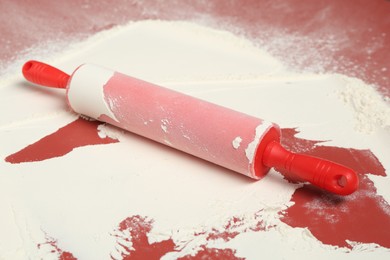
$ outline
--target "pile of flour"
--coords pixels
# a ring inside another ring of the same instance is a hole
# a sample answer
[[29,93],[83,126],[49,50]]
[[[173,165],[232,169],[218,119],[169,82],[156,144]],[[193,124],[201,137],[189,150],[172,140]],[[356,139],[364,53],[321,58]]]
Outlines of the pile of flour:
[[[300,259],[303,253],[308,252],[317,258],[331,255],[336,259],[344,259],[346,250],[322,244],[305,229],[292,228],[281,222],[277,213],[291,205],[291,196],[299,185],[289,184],[275,171],[261,181],[255,182],[157,145],[146,144],[143,139],[102,124],[99,128],[101,137],[112,136],[121,140],[115,144],[77,148],[66,156],[41,162],[12,165],[0,161],[0,202],[2,206],[3,218],[0,224],[0,258],[46,257],[50,255],[50,250],[43,252],[35,246],[45,241],[46,233],[58,240],[58,246],[81,259],[95,259],[114,254],[116,241],[112,233],[119,222],[131,215],[143,215],[155,220],[153,229],[149,236],[150,243],[172,238],[182,251],[168,254],[167,259],[195,253],[204,244],[218,248],[232,248],[237,250],[237,256],[252,258],[275,257],[275,248],[284,248],[283,252],[278,251],[277,256]],[[283,127],[299,127],[300,137],[317,140],[327,140],[330,145],[372,150],[388,170],[390,163],[385,157],[390,153],[390,148],[383,145],[383,141],[390,138],[390,107],[373,88],[360,80],[341,75],[299,74],[291,72],[284,64],[247,40],[230,33],[184,22],[142,21],[111,29],[97,34],[82,42],[74,43],[62,52],[50,53],[37,57],[33,50],[13,66],[19,66],[23,60],[44,58],[45,62],[50,63],[69,73],[82,63],[94,63],[271,121],[278,123]],[[0,119],[0,142],[7,142],[7,148],[1,153],[2,158],[25,147],[75,119],[75,115],[62,112],[66,109],[60,92],[51,92],[55,97],[38,90],[32,94],[31,89],[23,88],[20,74],[1,80],[0,95],[3,107],[10,114]],[[227,243],[222,240],[209,242],[206,237],[211,229],[224,231],[224,226],[233,216],[242,218],[245,224],[233,230],[243,233]],[[273,229],[263,232],[246,232],[261,220]],[[262,251],[251,250],[250,246],[270,243],[275,243]],[[389,201],[390,193],[384,188],[378,188],[378,192]],[[384,251],[374,245],[366,245],[376,255]],[[378,187],[385,187],[390,180],[377,178]],[[14,106],[16,100],[26,106]],[[13,143],[5,140],[17,139]]]

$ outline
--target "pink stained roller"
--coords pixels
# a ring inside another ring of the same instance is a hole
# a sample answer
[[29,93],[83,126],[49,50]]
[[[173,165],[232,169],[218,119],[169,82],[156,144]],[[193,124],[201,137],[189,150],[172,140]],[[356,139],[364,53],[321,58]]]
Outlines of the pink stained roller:
[[203,159],[255,179],[260,179],[268,172],[271,167],[282,169],[298,179],[309,182],[328,191],[342,195],[348,195],[355,191],[358,185],[358,178],[354,171],[341,165],[317,158],[304,155],[295,154],[285,150],[280,144],[280,131],[277,125],[257,118],[168,89],[110,70],[95,65],[87,64],[82,65],[75,70],[71,76],[46,64],[35,61],[28,61],[23,68],[23,74],[27,80],[41,85],[67,89],[67,98],[69,106],[76,112],[116,126]]

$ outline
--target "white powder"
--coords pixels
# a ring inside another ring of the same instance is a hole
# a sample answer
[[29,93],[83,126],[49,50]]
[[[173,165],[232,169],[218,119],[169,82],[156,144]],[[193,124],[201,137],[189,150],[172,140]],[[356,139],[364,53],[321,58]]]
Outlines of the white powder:
[[234,149],[238,149],[240,146],[242,139],[242,138],[238,136],[232,141],[232,145]]
[[[260,259],[264,256],[299,259],[308,254],[320,259],[325,255],[337,260],[346,258],[345,249],[322,245],[307,229],[291,228],[279,220],[278,212],[291,206],[290,197],[300,185],[290,184],[273,171],[261,181],[255,182],[230,174],[224,168],[215,167],[153,143],[147,142],[142,138],[106,125],[99,125],[99,134],[102,138],[108,136],[119,139],[120,143],[78,148],[65,156],[40,162],[13,165],[0,161],[0,204],[4,205],[0,227],[0,256],[8,259],[41,258],[56,258],[48,251],[38,253],[35,244],[45,242],[43,231],[58,239],[58,246],[81,259],[107,259],[111,253],[116,256],[115,226],[126,217],[139,214],[155,220],[154,227],[148,237],[150,242],[160,241],[171,237],[181,251],[167,254],[164,258],[169,259],[197,252],[202,245],[237,249],[238,256]],[[361,137],[368,137],[364,147],[373,149],[383,158],[390,153],[389,147],[354,129],[356,113],[364,113],[358,119],[371,125],[374,119],[376,130],[388,126],[386,111],[372,88],[361,83],[356,97],[348,84],[357,80],[335,75],[299,75],[289,72],[282,63],[246,40],[225,32],[183,22],[143,21],[100,33],[62,53],[49,57],[53,64],[69,73],[82,63],[98,64],[259,117],[279,123],[284,127],[300,127],[302,137],[334,141],[333,145],[347,145],[360,148]],[[0,151],[2,158],[36,141],[71,121],[68,116],[58,112],[53,120],[52,112],[65,110],[64,96],[55,90],[20,88],[22,77],[16,76],[1,87],[0,92],[4,109],[10,112],[0,118],[0,142],[7,148]],[[241,234],[229,242],[207,240],[208,233],[213,229],[222,231],[233,216],[243,218],[243,225],[232,228]],[[263,221],[267,231],[251,232],[259,220]],[[383,250],[368,244],[377,257]],[[247,146],[248,158],[252,158],[253,146]],[[240,140],[236,138],[231,145],[239,147]],[[385,168],[390,169],[389,161],[382,160]],[[387,129],[378,141],[389,136]],[[345,105],[339,96],[350,102]],[[130,247],[132,241],[122,241]],[[260,138],[261,128],[254,139]],[[367,101],[364,93],[371,93]],[[38,115],[38,119],[30,120],[34,115]],[[19,102],[26,105],[15,107]],[[359,252],[351,251],[352,256]]]
[[116,127],[103,123],[104,124],[100,124],[97,128],[98,130],[98,134],[100,138],[104,138],[109,137],[113,139],[119,139],[123,134],[123,130],[120,129]]
[[381,96],[373,87],[366,84],[360,80],[351,81],[347,77],[339,75],[340,78],[343,82],[343,88],[338,91],[341,99],[348,105],[354,109],[355,119],[355,126],[357,131],[369,134],[380,128],[390,128],[390,102]]
[[246,157],[247,157],[249,162],[252,163],[255,156],[255,152],[259,143],[259,141],[264,135],[271,126],[272,126],[271,123],[267,122],[263,122],[263,123],[256,127],[255,132],[255,136],[252,142],[248,144],[247,148],[245,150]]

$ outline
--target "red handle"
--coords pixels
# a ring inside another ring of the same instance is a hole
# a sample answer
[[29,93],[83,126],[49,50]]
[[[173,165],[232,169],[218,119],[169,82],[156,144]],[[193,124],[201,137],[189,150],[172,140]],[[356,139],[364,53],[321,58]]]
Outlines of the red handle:
[[298,177],[301,180],[307,181],[318,187],[340,195],[348,195],[356,191],[359,182],[357,175],[353,170],[339,164],[318,158],[305,155],[297,154],[287,151],[277,142],[272,142],[268,144],[263,156],[263,163],[269,167],[273,167],[285,170],[294,177]]
[[24,76],[28,81],[44,86],[56,88],[66,88],[67,84],[69,80],[70,76],[62,71],[47,64],[32,60],[25,63],[22,69],[22,72]]

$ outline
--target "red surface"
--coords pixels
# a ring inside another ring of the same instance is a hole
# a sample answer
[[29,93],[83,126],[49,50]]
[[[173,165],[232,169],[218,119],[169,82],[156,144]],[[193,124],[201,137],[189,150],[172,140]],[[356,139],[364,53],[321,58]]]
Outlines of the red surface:
[[389,31],[390,25],[390,2],[385,0],[322,0],[318,1],[304,0],[264,0],[260,1],[253,0],[243,3],[239,1],[216,1],[208,10],[212,14],[230,22],[239,28],[244,28],[246,34],[268,47],[271,53],[299,69],[310,69],[314,67],[318,67],[317,71],[337,72],[360,78],[369,83],[376,84],[385,95],[390,96],[390,35]]
[[[131,249],[122,243],[118,242],[118,246],[122,249],[120,252],[124,251],[126,253],[121,253],[122,259],[135,260],[145,260],[143,259],[157,260],[167,253],[177,251],[175,248],[176,246],[172,239],[164,240],[160,242],[149,244],[147,236],[151,230],[153,225],[153,221],[137,215],[137,216],[128,217],[119,224],[118,230],[122,232],[125,231],[129,231],[131,238],[124,236],[116,235],[116,237],[122,241],[131,242],[133,247]],[[188,255],[177,259],[183,260],[198,259],[242,259],[235,256],[235,251],[231,249],[224,249],[208,248],[205,246],[201,246],[201,248],[194,256]]]
[[381,196],[376,194],[376,189],[372,181],[368,178],[368,174],[386,176],[385,170],[380,162],[370,150],[361,150],[323,146],[316,146],[320,142],[306,140],[295,137],[296,131],[293,129],[283,129],[284,145],[293,151],[296,147],[306,150],[306,154],[323,157],[344,164],[353,169],[358,173],[360,180],[360,186],[357,192],[347,197],[341,197],[322,192],[314,189],[308,185],[296,190],[291,201],[296,203],[284,212],[283,222],[293,227],[307,227],[315,237],[324,243],[344,247],[352,247],[345,241],[347,240],[365,243],[375,243],[384,247],[390,248],[390,218],[389,213],[390,207],[387,201]]
[[[87,2],[82,0],[62,1],[39,0],[35,1],[0,1],[0,31],[2,35],[0,39],[0,66],[4,67],[34,46],[43,45],[48,41],[61,41],[66,42],[70,39],[83,37],[128,21],[150,18],[191,20],[219,28],[223,28],[247,36],[296,69],[335,72],[357,77],[376,85],[384,95],[390,97],[390,38],[389,34],[390,22],[390,2],[385,0],[321,0],[317,1],[305,0],[253,0],[244,2],[223,0],[196,2],[188,0],[182,1],[167,0],[162,4],[121,0]],[[307,153],[345,164],[358,172],[362,188],[351,197],[343,198],[332,196],[306,186],[296,190],[292,198],[295,203],[284,212],[283,221],[293,227],[307,227],[322,243],[349,247],[345,240],[373,243],[390,248],[390,220],[388,203],[380,196],[376,194],[376,189],[367,174],[386,176],[385,170],[372,151],[320,146],[320,142],[295,138],[295,129],[283,129],[283,145],[294,151],[304,147]],[[76,147],[100,143],[101,139],[97,135],[97,123],[77,120],[73,123],[44,138],[19,152],[6,158],[12,163],[44,160],[65,155]],[[175,248],[173,242],[169,240],[154,246],[143,240],[151,223],[139,217],[139,229],[140,239],[136,240],[142,253],[156,249],[156,256]],[[216,258],[222,254],[212,249],[205,248],[196,255],[200,257]],[[84,141],[77,139],[71,146],[60,140],[77,134],[71,132],[76,130],[78,135],[82,134]],[[237,235],[228,225],[225,232],[213,234],[227,240]],[[232,251],[225,251],[223,256],[234,255]],[[61,250],[67,256],[72,254]],[[129,216],[130,221],[136,217]]]
[[246,259],[244,258],[240,258],[235,256],[235,250],[229,249],[225,249],[207,248],[204,246],[202,246],[200,251],[198,251],[196,255],[192,256],[187,256],[179,258],[177,259],[180,260],[194,260],[213,259],[236,260]]
[[[307,140],[295,137],[298,132],[294,129],[282,129],[282,144],[287,148],[296,152],[304,150],[306,154],[323,158],[347,165],[358,173],[361,184],[359,190],[352,195],[345,198],[330,194],[314,189],[310,185],[306,185],[296,190],[292,197],[292,201],[296,203],[281,214],[285,215],[280,220],[293,227],[307,227],[315,237],[324,243],[344,247],[350,247],[346,240],[364,243],[376,243],[384,247],[390,248],[390,238],[389,234],[390,226],[389,205],[381,196],[376,194],[376,189],[372,181],[368,178],[367,174],[386,176],[385,170],[380,162],[370,150],[359,150],[347,148],[320,146],[321,141]],[[30,152],[20,152],[12,159],[19,162],[31,161],[31,155],[41,151],[44,146],[46,153],[41,153],[39,159],[34,157],[35,161],[48,159],[65,154],[71,151],[67,142],[56,142],[59,140],[63,140],[75,133],[83,132],[83,138],[73,139],[71,147],[77,147],[96,144],[97,134],[97,123],[79,119],[74,122],[62,128],[57,132],[26,148]],[[128,229],[133,238],[121,238],[126,240],[133,239],[135,251],[125,248],[129,255],[138,259],[151,254],[157,256],[173,251],[175,246],[173,241],[169,240],[150,245],[145,236],[151,229],[153,222],[139,216],[131,216],[119,224],[119,230]],[[218,232],[214,230],[209,230],[208,241],[222,238],[227,241],[240,234],[235,230],[245,221],[233,216],[231,221],[227,223],[223,232]],[[205,248],[199,256],[215,254],[229,256],[231,252],[223,252]],[[249,230],[260,231],[265,229],[260,220],[258,225]],[[42,147],[42,140],[47,140],[54,137],[51,141],[45,141]],[[105,140],[109,143],[117,140]],[[92,141],[90,144],[86,140]]]
[[154,18],[172,20],[190,20],[244,34],[265,47],[273,54],[297,69],[313,69],[317,71],[331,71],[357,77],[376,85],[384,95],[390,96],[390,33],[390,2],[385,0],[322,0],[318,1],[306,0],[250,0],[243,3],[237,0],[231,1],[217,0],[213,1],[167,0],[162,5],[158,2],[117,0],[109,1],[86,1],[82,0],[62,1],[39,0],[35,1],[0,1],[0,31],[2,35],[0,39],[0,60],[4,65],[15,59],[29,48],[36,46],[48,41],[66,41],[70,39],[84,37],[119,24],[123,24],[130,20],[138,20]]
[[132,249],[118,242],[118,246],[122,247],[122,249],[127,253],[121,253],[122,259],[137,260],[142,260],[146,257],[149,259],[160,259],[164,255],[169,252],[175,251],[174,249],[175,245],[173,241],[170,239],[155,243],[150,244],[148,240],[147,234],[151,231],[153,221],[152,221],[140,216],[134,216],[124,219],[119,225],[118,230],[122,232],[126,230],[130,232],[131,238],[125,236],[123,237],[116,236],[120,238],[125,241],[132,241]]
[[64,251],[58,247],[57,242],[57,240],[47,236],[46,238],[47,242],[43,243],[37,245],[38,249],[39,249],[44,245],[48,245],[52,247],[51,253],[57,253],[59,256],[59,260],[76,260],[78,259],[74,257],[72,253],[65,251]]
[[17,152],[6,157],[5,160],[10,163],[20,163],[41,161],[66,155],[74,149],[80,147],[88,145],[105,144],[118,142],[119,141],[108,137],[104,138],[99,137],[97,127],[102,123],[94,120],[93,122],[79,118],[73,122],[61,128],[55,132],[45,137]]

